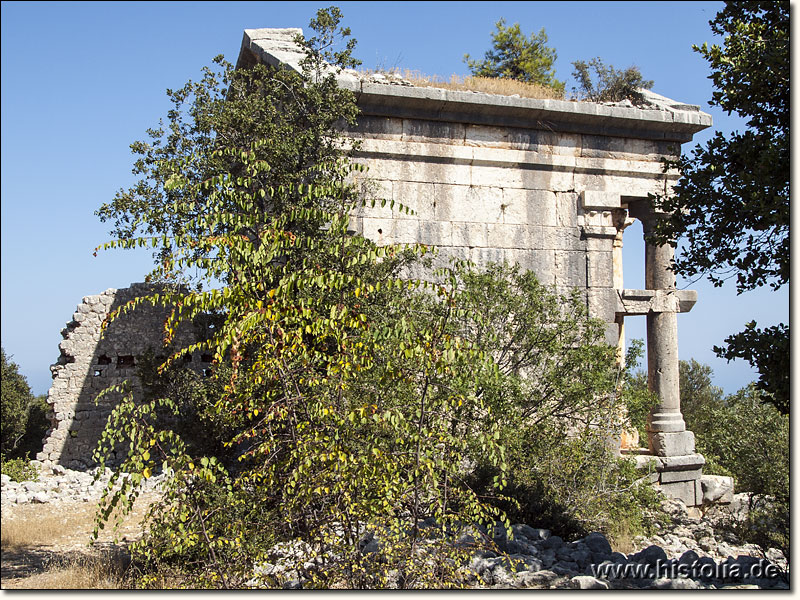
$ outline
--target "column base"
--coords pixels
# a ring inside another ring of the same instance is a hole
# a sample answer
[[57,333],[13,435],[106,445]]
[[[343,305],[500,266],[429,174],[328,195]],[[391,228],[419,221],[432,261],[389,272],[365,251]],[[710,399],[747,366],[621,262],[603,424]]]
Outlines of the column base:
[[648,439],[650,452],[654,455],[661,457],[679,457],[693,454],[695,449],[695,437],[693,432],[689,431],[682,431],[678,432],[648,432]]
[[667,497],[680,500],[690,507],[701,506],[704,502],[704,494],[702,468],[705,463],[705,458],[701,455],[692,453],[687,455],[668,457],[648,455],[642,455],[634,456],[639,469],[647,469],[651,472],[647,477],[648,481],[653,484]]
[[648,431],[657,432],[682,432],[686,430],[686,425],[680,412],[657,412],[653,411],[648,417]]

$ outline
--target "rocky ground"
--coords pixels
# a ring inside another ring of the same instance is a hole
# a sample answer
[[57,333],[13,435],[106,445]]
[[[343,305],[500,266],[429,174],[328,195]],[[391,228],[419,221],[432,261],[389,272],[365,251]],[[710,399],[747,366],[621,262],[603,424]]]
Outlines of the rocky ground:
[[[603,534],[593,533],[579,540],[568,542],[544,529],[518,524],[512,527],[513,536],[509,537],[503,527],[474,529],[471,535],[491,537],[499,552],[485,551],[476,553],[469,566],[470,584],[477,587],[508,588],[635,589],[709,589],[732,588],[759,589],[789,589],[788,562],[778,549],[768,549],[765,553],[757,546],[743,543],[721,525],[722,519],[731,510],[711,510],[703,516],[691,513],[681,501],[665,500],[662,506],[670,516],[672,523],[661,528],[656,536],[635,538],[633,552],[616,552]],[[0,495],[2,502],[2,517],[4,524],[32,510],[46,513],[88,510],[98,500],[110,477],[110,470],[95,480],[95,473],[82,473],[57,466],[41,474],[38,481],[14,482],[3,474]],[[9,577],[26,576],[15,572],[9,561],[25,562],[24,549],[8,552],[4,541],[3,562],[3,588],[8,587]],[[72,552],[85,547],[85,541],[69,540],[69,544],[49,545],[46,552],[57,553],[61,550]],[[283,578],[285,587],[300,587],[303,580],[287,569]],[[155,493],[160,479],[151,477],[144,492]],[[379,551],[379,543],[366,543],[363,551]],[[280,564],[263,566],[277,575],[282,571]],[[746,499],[738,494],[731,505],[733,510]],[[467,535],[462,542],[481,541]]]
[[634,539],[634,551],[627,554],[615,551],[602,533],[593,533],[579,540],[567,542],[547,531],[519,524],[512,526],[513,539],[509,539],[500,527],[493,532],[498,548],[508,553],[508,557],[487,555],[473,557],[472,566],[492,587],[507,588],[640,589],[789,589],[788,562],[779,549],[769,549],[764,553],[755,545],[741,543],[737,538],[720,526],[722,514],[692,517],[683,502],[665,499],[662,506],[672,518],[672,523],[650,538],[640,536]]

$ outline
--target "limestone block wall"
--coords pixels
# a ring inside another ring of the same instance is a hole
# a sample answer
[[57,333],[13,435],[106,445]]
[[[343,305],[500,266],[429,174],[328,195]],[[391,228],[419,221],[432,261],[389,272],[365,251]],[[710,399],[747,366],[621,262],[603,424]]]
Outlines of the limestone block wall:
[[[620,331],[615,319],[613,248],[615,211],[622,209],[621,197],[646,197],[651,193],[663,193],[667,184],[660,160],[673,154],[678,146],[672,141],[605,137],[597,135],[548,131],[531,127],[498,126],[406,118],[362,115],[348,135],[359,141],[358,158],[368,165],[366,196],[395,202],[364,209],[355,218],[355,229],[380,244],[421,243],[438,247],[442,264],[452,256],[469,259],[479,264],[505,261],[535,272],[541,281],[562,291],[573,288],[583,289],[592,313],[609,323],[608,340],[615,344]],[[413,210],[413,215],[403,211],[401,204]]]
[[[452,256],[470,259],[479,264],[506,261],[534,271],[543,283],[562,289],[577,288],[584,292],[590,313],[606,322],[608,343],[617,344],[623,320],[618,314],[621,279],[614,270],[615,241],[619,255],[620,233],[629,203],[645,203],[650,195],[668,192],[678,173],[664,173],[661,159],[679,154],[681,144],[711,124],[710,116],[693,107],[642,89],[641,106],[626,102],[607,104],[503,96],[476,92],[416,86],[399,78],[330,69],[340,86],[353,92],[360,111],[357,124],[344,132],[358,142],[356,158],[368,166],[369,196],[391,203],[359,212],[353,228],[380,244],[421,243],[438,247],[442,263]],[[248,68],[257,63],[300,71],[303,52],[293,41],[301,29],[245,29],[237,68]],[[399,210],[399,203],[413,209],[413,216]]]
[[[48,463],[59,464],[76,469],[83,469],[94,465],[91,456],[111,412],[121,398],[115,393],[106,395],[96,404],[97,395],[106,387],[129,380],[135,394],[142,394],[136,370],[143,354],[149,350],[156,355],[167,355],[162,342],[164,320],[168,313],[167,309],[143,303],[133,311],[114,320],[101,338],[102,323],[111,312],[138,296],[149,295],[158,290],[156,286],[145,284],[132,284],[129,288],[107,290],[101,294],[84,297],[62,332],[63,340],[59,346],[60,356],[51,369],[54,380],[46,398],[52,408],[51,426],[37,459]],[[199,333],[193,326],[178,330],[175,343],[186,344],[193,342]],[[199,371],[209,367],[210,357],[197,354],[186,364]]]

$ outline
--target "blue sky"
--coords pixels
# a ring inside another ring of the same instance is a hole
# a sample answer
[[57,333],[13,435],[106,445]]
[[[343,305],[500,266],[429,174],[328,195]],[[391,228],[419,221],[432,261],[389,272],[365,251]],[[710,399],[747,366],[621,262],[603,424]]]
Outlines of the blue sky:
[[[200,69],[220,53],[235,62],[245,27],[305,27],[318,9],[330,3],[304,2],[156,2],[150,3],[2,2],[2,224],[2,345],[20,366],[35,393],[45,393],[51,382],[49,367],[57,358],[61,331],[83,296],[141,281],[150,268],[149,252],[112,252],[91,256],[95,247],[108,239],[106,228],[93,213],[120,188],[132,185],[130,143],[145,136],[145,129],[155,125],[170,106],[164,92],[200,75]],[[358,45],[356,54],[366,68],[407,68],[438,75],[467,74],[462,55],[483,56],[498,18],[520,23],[525,34],[545,28],[551,45],[558,51],[557,74],[571,89],[571,61],[599,56],[620,69],[635,63],[646,78],[655,80],[654,91],[680,101],[697,104],[714,117],[714,129],[725,131],[743,127],[741,121],[707,105],[713,91],[706,62],[690,46],[713,40],[707,23],[723,5],[719,2],[339,2]],[[737,296],[732,285],[714,288],[704,280],[690,285],[701,294],[693,312],[679,316],[680,357],[707,363],[715,370],[715,383],[731,393],[757,377],[745,362],[728,363],[715,357],[710,348],[754,318],[761,327],[789,321],[788,286],[778,292],[763,290]],[[626,287],[643,287],[643,246],[626,231]],[[627,320],[628,337],[645,338],[644,317]],[[711,136],[710,129],[695,136],[700,143]]]

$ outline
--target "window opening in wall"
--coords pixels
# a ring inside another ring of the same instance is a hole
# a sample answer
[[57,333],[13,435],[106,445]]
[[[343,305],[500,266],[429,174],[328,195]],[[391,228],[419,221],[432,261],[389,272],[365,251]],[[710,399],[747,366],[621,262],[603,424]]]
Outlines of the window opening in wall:
[[117,368],[124,368],[136,366],[135,365],[134,357],[131,355],[122,355],[117,357]]
[[624,274],[624,284],[622,287],[626,289],[645,289],[645,249],[642,224],[638,219],[633,219],[625,229],[623,234],[622,257],[622,271]]
[[[621,250],[622,255],[621,280],[621,289],[631,289],[642,290],[646,289],[645,278],[645,247],[642,224],[639,219],[630,219],[624,231]],[[624,325],[622,337],[621,351],[623,352],[630,347],[631,340],[640,339],[644,341],[644,354],[640,359],[640,368],[646,369],[647,344],[646,319],[642,317],[630,317],[624,318]]]
[[111,364],[111,360],[108,356],[104,354],[99,357],[97,363],[98,361],[98,365],[107,365]]
[[210,354],[202,354],[201,357],[201,361],[206,363],[210,363],[213,362],[213,356]]
[[212,371],[210,368],[207,368],[203,369],[203,376],[205,377],[209,377],[212,375]]
[[98,377],[102,375],[102,370],[98,369],[94,369],[93,371],[93,375],[94,377]]

